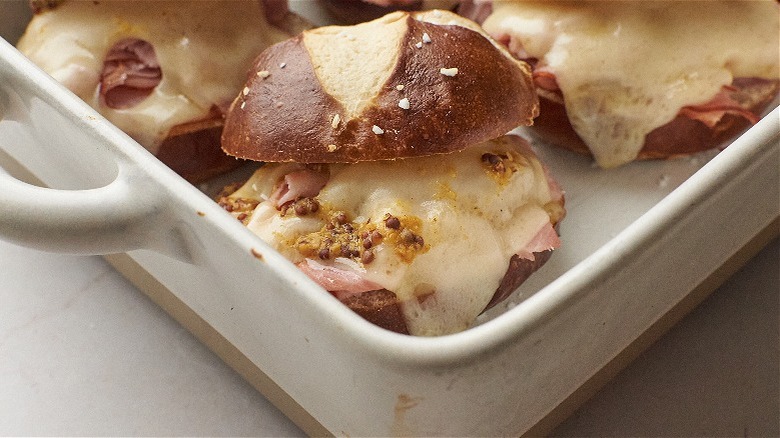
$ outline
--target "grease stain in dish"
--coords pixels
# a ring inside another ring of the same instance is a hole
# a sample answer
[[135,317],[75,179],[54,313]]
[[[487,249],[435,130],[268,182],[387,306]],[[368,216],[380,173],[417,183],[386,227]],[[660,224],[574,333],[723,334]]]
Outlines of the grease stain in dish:
[[264,261],[264,258],[262,254],[256,249],[255,248],[251,248],[251,254],[256,258],[261,261]]
[[407,394],[399,394],[394,408],[395,413],[393,426],[394,436],[410,436],[409,428],[406,424],[405,418],[406,412],[417,406],[423,399],[423,397],[413,397]]

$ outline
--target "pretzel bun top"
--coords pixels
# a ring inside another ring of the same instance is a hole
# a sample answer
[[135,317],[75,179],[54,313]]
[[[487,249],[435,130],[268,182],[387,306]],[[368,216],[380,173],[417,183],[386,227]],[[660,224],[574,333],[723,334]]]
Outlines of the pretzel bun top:
[[245,87],[232,104],[226,120],[222,141],[223,149],[231,156],[258,161],[316,163],[354,162],[403,158],[455,152],[475,144],[498,137],[521,125],[530,125],[540,109],[528,65],[515,59],[471,21],[449,12],[435,10],[422,12],[395,12],[373,21],[353,26],[329,26],[307,31],[293,38],[270,47],[257,57]]

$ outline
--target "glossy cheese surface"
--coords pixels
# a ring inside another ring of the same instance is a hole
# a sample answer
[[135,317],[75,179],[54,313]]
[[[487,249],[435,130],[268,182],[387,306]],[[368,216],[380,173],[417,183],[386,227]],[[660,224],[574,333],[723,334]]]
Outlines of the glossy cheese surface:
[[[316,197],[321,207],[316,215],[299,216],[280,212],[270,199],[281,178],[302,166],[295,164],[266,164],[231,197],[253,199],[260,202],[245,222],[249,228],[296,264],[305,259],[293,243],[300,237],[322,230],[329,212],[343,211],[355,229],[377,229],[386,236],[374,249],[375,257],[369,264],[343,256],[323,261],[313,256],[318,263],[357,273],[363,278],[395,293],[403,303],[403,309],[411,334],[434,335],[456,332],[467,328],[490,300],[507,270],[510,258],[527,246],[543,227],[563,218],[562,195],[557,186],[551,186],[543,167],[525,143],[517,137],[507,136],[452,154],[393,161],[364,162],[355,164],[329,166],[329,180]],[[424,239],[424,248],[414,252],[398,252],[383,221],[389,216],[394,216]],[[506,172],[496,173],[483,157],[485,153],[505,156],[502,162]]]
[[539,60],[538,66],[553,73],[562,92],[571,124],[590,149],[599,164],[604,167],[612,167],[634,160],[643,144],[646,134],[672,120],[683,106],[705,103],[735,77],[778,78],[778,39],[780,35],[777,1],[604,1],[568,2],[494,1],[492,13],[482,25],[494,37],[511,36],[517,49],[521,47],[530,56]]
[[[227,106],[240,92],[253,59],[264,48],[288,36],[268,23],[258,0],[231,1],[70,1],[36,15],[18,44],[18,48],[30,59],[110,120],[154,153],[173,126],[207,118],[212,107]],[[105,55],[114,44],[125,38],[135,38],[147,41],[153,46],[162,71],[162,80],[150,96],[134,107],[123,109],[112,109],[100,103],[99,86]]]

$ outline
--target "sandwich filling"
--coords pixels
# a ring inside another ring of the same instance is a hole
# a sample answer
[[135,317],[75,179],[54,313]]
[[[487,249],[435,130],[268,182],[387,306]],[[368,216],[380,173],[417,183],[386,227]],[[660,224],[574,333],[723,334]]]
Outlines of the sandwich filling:
[[725,101],[734,78],[755,78],[778,79],[778,6],[776,1],[732,1],[698,2],[657,1],[649,2],[619,1],[603,2],[495,1],[483,24],[486,31],[499,40],[507,43],[511,51],[519,57],[536,62],[535,78],[542,91],[554,91],[564,101],[571,125],[588,146],[599,165],[606,168],[621,165],[636,158],[649,132],[671,121],[685,107],[690,114],[710,121],[717,113],[701,109],[710,109],[716,100],[718,110],[731,109],[739,113],[739,106]]
[[155,154],[173,126],[213,117],[214,109],[226,109],[246,81],[246,72],[257,53],[267,46],[288,38],[287,34],[268,23],[261,0],[223,2],[205,1],[156,1],[152,3],[140,1],[65,2],[36,15],[18,44],[18,49],[44,70],[97,110],[113,123]]
[[486,307],[501,283],[513,256],[533,260],[536,254],[559,247],[558,235],[553,228],[564,216],[563,195],[525,141],[516,136],[508,135],[453,154],[389,161],[378,161],[347,164],[309,165],[290,163],[263,165],[242,187],[220,198],[220,204],[255,233],[289,259],[318,284],[342,300],[350,295],[385,289],[396,295],[410,335],[440,335],[467,329]]

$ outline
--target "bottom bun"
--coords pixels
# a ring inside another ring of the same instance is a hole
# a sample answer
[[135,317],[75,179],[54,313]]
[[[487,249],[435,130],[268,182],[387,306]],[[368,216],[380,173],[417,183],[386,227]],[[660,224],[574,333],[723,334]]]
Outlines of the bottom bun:
[[[645,143],[635,159],[639,160],[652,159],[664,159],[689,155],[718,147],[733,138],[753,124],[755,120],[751,120],[741,115],[726,113],[711,126],[701,121],[692,118],[681,111],[672,121],[651,131],[645,138]],[[571,126],[564,104],[553,96],[540,96],[540,115],[534,121],[533,132],[544,141],[585,155],[592,156],[588,147]],[[752,114],[756,119],[777,96],[780,88],[780,81],[751,78],[736,78],[731,86],[735,89],[734,98],[739,102],[742,109]]]
[[223,125],[223,119],[220,115],[210,119],[179,125],[171,129],[168,136],[159,147],[156,157],[182,177],[192,183],[196,183],[232,170],[241,165],[242,161],[227,155],[222,151],[220,142]]
[[360,294],[343,297],[339,300],[356,313],[368,321],[378,326],[394,332],[405,334],[410,334],[396,295],[392,292],[385,289],[381,289]]

